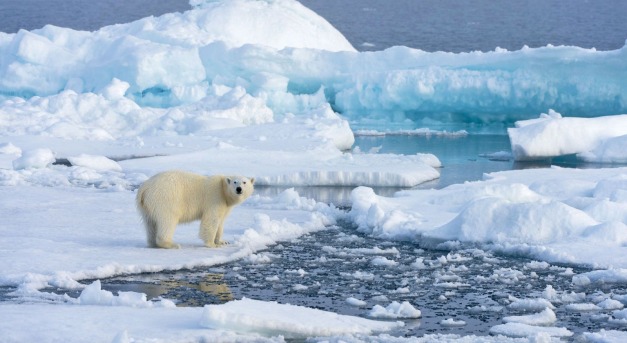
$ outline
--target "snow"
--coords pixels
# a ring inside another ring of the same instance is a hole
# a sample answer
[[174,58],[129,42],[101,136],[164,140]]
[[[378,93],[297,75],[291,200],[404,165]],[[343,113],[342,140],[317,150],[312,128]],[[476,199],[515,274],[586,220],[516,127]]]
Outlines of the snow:
[[[607,277],[619,281],[623,280],[627,261],[623,250],[627,241],[627,231],[624,213],[626,168],[591,169],[569,169],[554,167],[547,169],[534,169],[493,173],[485,175],[485,180],[454,185],[441,189],[399,191],[394,197],[377,196],[371,188],[359,187],[353,190],[350,215],[361,231],[386,239],[405,240],[431,239],[438,241],[455,241],[481,243],[484,248],[516,255],[520,254],[547,262],[577,263],[611,269],[575,277],[574,282],[584,285]],[[516,282],[516,275],[508,272],[497,278],[506,278]]]
[[[169,299],[148,300],[145,293],[104,291],[98,278],[213,266],[244,258],[252,264],[271,263],[276,256],[262,251],[268,247],[350,219],[362,231],[384,240],[433,241],[452,248],[468,241],[486,249],[538,260],[523,267],[533,270],[546,268],[546,262],[585,264],[601,269],[573,276],[573,284],[625,283],[627,270],[627,168],[523,170],[486,174],[484,180],[435,189],[409,189],[388,197],[377,195],[373,187],[413,187],[440,177],[441,161],[432,154],[398,155],[352,150],[356,132],[363,135],[468,135],[466,123],[519,122],[509,132],[513,151],[488,154],[488,158],[525,160],[575,154],[585,162],[626,163],[627,61],[627,47],[614,51],[551,46],[515,51],[433,53],[402,47],[359,54],[328,22],[294,0],[191,1],[194,9],[83,32],[49,25],[41,29],[0,35],[0,226],[0,286],[14,287],[15,302],[0,302],[0,331],[5,342],[164,341],[272,341],[330,335],[329,340],[359,341],[359,336],[392,330],[402,324],[378,319],[416,319],[422,312],[409,302],[390,302],[384,295],[373,299],[390,305],[373,305],[369,320],[291,305],[247,299],[201,308],[176,307]],[[232,212],[225,224],[225,238],[232,244],[219,249],[206,249],[197,238],[197,222],[178,227],[175,238],[183,247],[177,251],[148,249],[134,202],[136,188],[154,173],[175,168],[206,174],[235,174],[255,177],[256,185],[288,188],[270,196],[259,191]],[[540,313],[509,317],[491,330],[492,334],[523,338],[426,335],[423,341],[478,342],[526,342],[573,335],[564,328],[531,326],[551,322],[552,301],[562,301],[579,310],[594,306],[612,312],[611,322],[623,326],[627,316],[619,297],[582,305],[586,295],[562,294],[547,288],[544,299],[514,299],[508,308]],[[352,186],[350,213],[299,194],[293,186]],[[374,247],[361,249],[336,249],[333,254],[359,255],[378,267],[397,268],[398,249]],[[496,268],[490,280],[506,283],[520,282],[527,276],[517,269]],[[410,267],[419,270],[460,261],[460,255],[450,254],[430,262],[418,257]],[[624,341],[624,332],[604,331],[583,335],[588,341]],[[436,286],[455,289],[469,285],[443,274]],[[81,291],[79,298],[45,292],[46,286]],[[375,275],[365,270],[341,275],[359,281],[372,281]],[[466,323],[447,315],[440,325],[457,327]],[[363,299],[347,298],[347,306],[369,306]],[[381,333],[369,341],[404,341]],[[294,291],[307,291],[307,285],[293,284]],[[482,311],[502,311],[501,307],[478,307]],[[441,130],[436,127],[449,124],[462,127]],[[568,116],[553,111],[532,120],[552,107]],[[400,286],[395,292],[406,293],[409,288]],[[280,282],[283,275],[274,275],[270,280]]]

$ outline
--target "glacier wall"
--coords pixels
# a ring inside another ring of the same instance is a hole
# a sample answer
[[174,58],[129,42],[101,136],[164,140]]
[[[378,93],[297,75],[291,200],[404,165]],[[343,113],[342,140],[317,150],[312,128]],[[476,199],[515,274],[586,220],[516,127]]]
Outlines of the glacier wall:
[[333,108],[358,126],[365,127],[392,125],[425,126],[450,123],[509,123],[535,117],[551,108],[568,116],[595,117],[601,115],[627,113],[627,47],[612,51],[599,51],[574,47],[523,48],[517,51],[470,52],[464,53],[428,52],[402,47],[373,52],[357,52],[340,33],[321,17],[293,0],[261,1],[239,0],[231,1],[199,2],[198,7],[186,12],[146,18],[132,23],[106,27],[92,33],[50,26],[37,30],[0,35],[0,100],[15,97],[50,96],[65,91],[101,93],[115,78],[130,84],[125,96],[140,105],[166,108],[194,103],[215,92],[215,86],[241,87],[253,97],[261,99],[275,114],[303,112],[320,106],[318,92],[323,89],[326,100]]

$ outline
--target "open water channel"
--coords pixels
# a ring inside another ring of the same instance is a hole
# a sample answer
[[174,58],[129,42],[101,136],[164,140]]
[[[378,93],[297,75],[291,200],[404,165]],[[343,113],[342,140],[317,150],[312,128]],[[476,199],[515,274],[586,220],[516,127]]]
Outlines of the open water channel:
[[[124,276],[101,280],[103,289],[111,291],[132,291],[145,293],[151,298],[162,297],[176,301],[178,306],[200,306],[223,303],[243,297],[305,306],[343,314],[368,317],[372,306],[407,301],[422,312],[422,318],[405,320],[405,326],[391,334],[398,336],[420,336],[432,333],[453,333],[463,335],[489,335],[491,329],[503,323],[503,317],[538,312],[533,306],[519,306],[521,300],[538,299],[557,294],[557,299],[552,299],[557,320],[554,326],[566,328],[574,333],[595,332],[601,329],[627,330],[625,326],[611,322],[611,310],[581,311],[568,305],[574,303],[598,303],[605,299],[618,298],[627,300],[627,287],[623,285],[598,285],[582,289],[572,283],[573,275],[591,270],[582,266],[556,265],[535,261],[519,256],[504,256],[472,246],[435,246],[427,242],[408,242],[382,241],[361,233],[349,222],[341,222],[336,226],[289,241],[283,242],[248,258],[209,268]],[[361,150],[410,154],[428,151],[439,156],[443,164],[440,179],[421,186],[439,188],[455,183],[482,179],[482,173],[526,167],[542,168],[543,164],[516,164],[508,158],[509,142],[505,135],[431,136],[358,136],[356,144]],[[297,188],[301,195],[346,206],[350,188]],[[60,289],[49,289],[48,291],[78,296],[80,292]],[[264,194],[278,193],[281,189],[268,188],[257,190]],[[377,189],[380,194],[391,195],[399,189]],[[571,163],[566,159],[558,162],[564,165]],[[594,167],[587,165],[574,165],[578,167]]]

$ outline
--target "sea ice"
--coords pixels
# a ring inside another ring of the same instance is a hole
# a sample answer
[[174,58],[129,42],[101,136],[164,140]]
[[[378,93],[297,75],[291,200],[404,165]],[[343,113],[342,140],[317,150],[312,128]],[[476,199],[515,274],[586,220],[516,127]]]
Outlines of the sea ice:
[[399,319],[404,318],[417,318],[421,317],[421,311],[417,309],[411,304],[407,301],[404,301],[401,303],[394,301],[386,307],[379,305],[375,305],[371,310],[368,315],[373,318]]
[[295,338],[317,336],[326,336],[357,333],[368,334],[378,331],[387,331],[403,325],[402,322],[395,322],[375,321],[357,317],[341,315],[324,311],[298,306],[273,302],[264,302],[245,298],[220,305],[206,305],[200,325],[211,328],[227,329],[239,332],[254,332],[266,335],[282,335],[288,338]]
[[512,316],[504,317],[503,320],[507,323],[521,323],[529,325],[543,325],[545,326],[550,325],[556,322],[557,318],[555,314],[551,309],[547,307],[541,312],[534,314],[516,316]]
[[510,337],[534,337],[540,334],[547,335],[551,337],[567,338],[572,336],[573,332],[565,328],[559,327],[545,327],[513,322],[494,326],[490,329],[490,333],[497,335],[502,335]]

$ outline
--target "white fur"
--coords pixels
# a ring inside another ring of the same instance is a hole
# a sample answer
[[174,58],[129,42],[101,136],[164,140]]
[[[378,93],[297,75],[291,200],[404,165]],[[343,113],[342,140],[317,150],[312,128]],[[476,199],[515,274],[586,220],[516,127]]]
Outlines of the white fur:
[[[229,177],[220,175],[212,176],[205,176],[182,171],[167,171],[155,175],[142,184],[138,191],[136,199],[137,206],[142,215],[146,231],[149,247],[170,248],[180,248],[172,240],[177,224],[201,220],[199,235],[207,247],[216,247],[227,243],[222,240],[224,222],[233,206],[240,204],[252,194],[254,187],[254,178],[235,176]],[[240,187],[240,194],[236,191]]]

